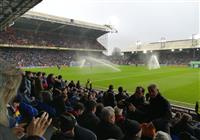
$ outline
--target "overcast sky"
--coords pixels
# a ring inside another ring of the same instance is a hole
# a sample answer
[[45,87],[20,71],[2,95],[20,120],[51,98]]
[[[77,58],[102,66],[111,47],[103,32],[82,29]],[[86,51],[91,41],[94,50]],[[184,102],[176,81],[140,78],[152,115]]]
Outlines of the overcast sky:
[[32,9],[35,11],[46,13],[53,15],[85,21],[104,25],[105,24],[113,24],[117,29],[119,33],[115,34],[109,35],[109,50],[114,47],[124,48],[128,47],[133,44],[139,39],[142,43],[147,42],[159,41],[161,37],[165,37],[167,40],[180,39],[185,39],[191,37],[192,34],[197,34],[199,29],[199,5],[198,0],[42,0],[44,1]]

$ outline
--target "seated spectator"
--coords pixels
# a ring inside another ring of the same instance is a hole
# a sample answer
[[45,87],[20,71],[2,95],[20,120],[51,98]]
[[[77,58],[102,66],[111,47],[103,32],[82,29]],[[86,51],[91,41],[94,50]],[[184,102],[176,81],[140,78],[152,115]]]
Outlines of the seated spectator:
[[191,116],[188,114],[183,114],[182,118],[181,119],[178,123],[173,126],[172,131],[172,132],[176,134],[180,134],[182,132],[186,132],[193,136],[198,138],[199,140],[200,138],[198,129],[200,128],[197,128],[193,126],[192,126],[191,122],[192,120],[192,116]]
[[124,138],[121,140],[140,140],[141,138],[142,130],[140,125],[137,121],[131,120],[127,120],[125,124],[125,133],[126,131]]
[[76,122],[75,117],[74,119],[71,115],[67,114],[64,114],[66,115],[61,115],[60,118],[60,131],[55,132],[52,136],[51,139],[52,140],[73,140],[75,136],[75,132],[74,131]]
[[96,128],[98,123],[99,123],[100,120],[99,119],[96,115],[95,113],[96,111],[96,102],[94,101],[88,101],[88,102],[85,107],[85,110],[82,115],[78,118],[78,122],[80,126],[84,127],[92,131],[95,131]]
[[142,139],[147,140],[152,140],[154,137],[156,133],[156,129],[153,124],[154,123],[143,123],[142,125],[141,123],[142,133]]
[[97,103],[96,110],[96,116],[100,118],[101,116],[102,111],[104,107],[105,106],[101,103]]
[[114,139],[119,139],[123,138],[123,133],[121,129],[115,124],[115,115],[114,110],[113,108],[108,106],[109,107],[104,107],[104,108],[101,115],[101,120],[99,124],[97,126],[96,132],[98,140],[104,140],[113,138]]
[[182,117],[182,114],[180,112],[176,112],[175,116],[173,117],[171,123],[172,127],[180,121]]
[[115,123],[121,128],[122,132],[124,128],[124,124],[125,118],[122,113],[123,113],[123,109],[121,109],[116,106],[114,109],[115,113]]
[[96,95],[97,95],[96,91],[92,90],[90,90],[88,94],[88,100],[90,101],[91,100],[96,101]]
[[[26,132],[22,125],[17,126],[12,128],[13,129],[8,128],[9,124],[8,116],[7,111],[7,104],[11,101],[12,97],[16,96],[17,90],[19,88],[21,79],[22,79],[21,75],[21,71],[15,68],[15,66],[7,64],[3,62],[0,62],[0,109],[1,107],[0,116],[1,116],[0,121],[0,139],[5,140],[16,140],[23,137],[24,140],[41,140],[43,135],[50,124],[52,120],[48,120],[48,115],[49,114],[45,113],[39,118],[33,119],[29,125],[27,127]],[[27,135],[26,136],[26,137],[23,136]]]
[[69,113],[70,113],[76,117],[77,118],[79,118],[83,113],[85,109],[84,105],[81,103],[79,102],[75,104],[72,111],[69,111]]
[[96,140],[96,135],[90,131],[84,128],[79,126],[76,124],[76,120],[74,116],[68,113],[66,113],[62,115],[61,116],[59,120],[59,125],[60,123],[58,130],[59,131],[57,131],[52,135],[51,140]]

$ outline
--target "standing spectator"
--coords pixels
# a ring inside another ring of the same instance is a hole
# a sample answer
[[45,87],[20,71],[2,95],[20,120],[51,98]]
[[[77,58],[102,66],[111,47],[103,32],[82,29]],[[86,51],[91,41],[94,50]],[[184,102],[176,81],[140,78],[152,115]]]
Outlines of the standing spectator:
[[161,118],[162,119],[171,120],[172,118],[171,106],[170,105],[168,101],[160,94],[159,90],[155,84],[152,84],[148,86],[148,90],[150,95],[150,102],[148,115],[149,115],[148,117],[152,120]]
[[137,109],[142,109],[144,107],[145,101],[144,93],[145,91],[143,87],[139,86],[137,88],[136,86],[135,93],[129,97],[128,102],[133,104]]
[[53,74],[49,74],[47,77],[48,90],[49,89],[54,88],[55,81],[54,76]]
[[33,76],[31,72],[30,71],[26,71],[25,74],[25,76],[23,76],[19,90],[19,95],[22,99],[23,101],[27,103],[31,103],[33,100],[34,99],[30,96],[33,95],[32,90],[32,83],[31,79]]
[[42,74],[43,73],[39,72],[36,74],[35,83],[35,97],[40,100],[41,100],[41,94],[40,96],[42,89],[43,91],[42,78]]
[[117,103],[122,100],[126,100],[128,97],[124,94],[123,87],[120,86],[118,89],[118,93],[119,94],[115,95],[115,98]]
[[103,96],[103,100],[104,106],[108,106],[115,107],[116,105],[115,94],[113,90],[113,88],[114,90],[113,85],[109,85],[109,89],[105,92]]
[[130,104],[129,107],[129,111],[133,113],[132,115],[138,116],[136,117],[141,119],[140,120],[149,122],[155,120],[159,120],[160,123],[162,121],[168,123],[172,118],[172,116],[171,107],[169,103],[160,93],[156,85],[154,84],[152,84],[148,86],[148,89],[150,97],[149,105],[146,105],[145,107],[145,111],[142,110],[135,107],[134,105]]
[[80,81],[78,80],[76,84],[76,88],[79,89],[81,88]]

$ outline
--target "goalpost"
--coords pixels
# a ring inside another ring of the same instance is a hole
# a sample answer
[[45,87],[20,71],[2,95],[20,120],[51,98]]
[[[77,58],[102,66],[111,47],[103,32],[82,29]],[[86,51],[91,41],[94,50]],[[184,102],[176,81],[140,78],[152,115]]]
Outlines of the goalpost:
[[191,61],[189,64],[190,67],[193,68],[200,68],[200,61]]

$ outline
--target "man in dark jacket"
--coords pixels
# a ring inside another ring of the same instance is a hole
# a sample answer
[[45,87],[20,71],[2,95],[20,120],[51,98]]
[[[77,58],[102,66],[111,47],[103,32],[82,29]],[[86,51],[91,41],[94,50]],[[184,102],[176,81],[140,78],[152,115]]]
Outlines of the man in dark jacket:
[[144,107],[145,101],[144,93],[145,91],[143,87],[139,86],[137,88],[136,86],[135,93],[129,97],[128,102],[133,104],[137,109],[140,109]]
[[115,107],[116,105],[115,95],[113,90],[113,88],[114,90],[113,85],[109,85],[109,89],[105,92],[103,96],[103,100],[104,106],[108,106]]
[[118,93],[119,94],[115,95],[116,102],[123,101],[121,100],[126,100],[128,97],[124,94],[123,87],[120,86],[118,89]]
[[135,112],[132,114],[134,115],[140,116],[144,120],[148,122],[158,119],[161,120],[170,121],[172,117],[171,107],[169,103],[160,93],[156,85],[154,84],[150,84],[152,85],[148,86],[148,90],[150,95],[150,98],[149,105],[146,106],[145,112],[140,110],[141,109],[136,108],[134,105],[130,105],[129,107],[129,111]]
[[121,129],[115,124],[115,115],[114,110],[113,108],[108,106],[104,108],[101,114],[101,121],[97,126],[96,132],[98,140],[115,139],[119,139],[123,138],[123,133]]
[[79,117],[78,116],[78,121],[79,125],[84,127],[94,132],[100,120],[99,119],[95,114],[96,110],[96,104],[97,106],[96,102],[91,100],[92,101],[89,101],[87,102],[85,108],[86,106],[86,109],[83,114]]
[[52,136],[51,139],[52,140],[95,140],[97,139],[95,134],[89,130],[82,127],[78,125],[77,126],[76,120],[74,116],[68,113],[64,113],[66,114],[61,115],[60,120],[60,131],[55,132]]
[[171,107],[170,103],[161,95],[156,85],[154,84],[153,84],[149,86],[148,89],[150,96],[150,104],[148,109],[148,113],[151,120],[158,119],[162,119],[162,118],[167,120],[171,120],[172,116]]

